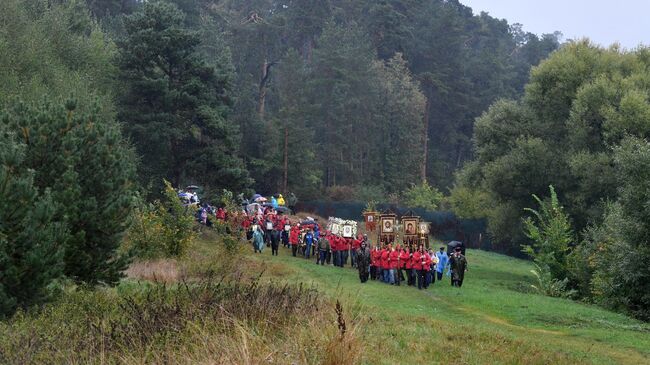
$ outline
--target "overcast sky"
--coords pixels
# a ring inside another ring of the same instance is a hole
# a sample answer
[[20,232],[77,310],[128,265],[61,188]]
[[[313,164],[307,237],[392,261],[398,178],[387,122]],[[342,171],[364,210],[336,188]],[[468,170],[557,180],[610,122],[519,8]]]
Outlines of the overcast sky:
[[563,40],[587,37],[596,43],[605,46],[617,42],[627,49],[636,48],[639,44],[650,45],[650,0],[489,0],[459,0],[464,4],[472,8],[475,14],[485,11],[494,17],[507,20],[509,24],[516,23],[522,23],[524,30],[536,34],[551,33],[557,30],[563,33]]

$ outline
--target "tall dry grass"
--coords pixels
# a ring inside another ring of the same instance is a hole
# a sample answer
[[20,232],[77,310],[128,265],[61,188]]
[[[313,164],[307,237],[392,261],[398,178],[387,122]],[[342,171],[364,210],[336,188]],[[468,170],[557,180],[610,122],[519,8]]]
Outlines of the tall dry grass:
[[339,323],[346,323],[346,315],[312,288],[301,286],[262,284],[258,281],[246,282],[233,280],[225,281],[220,277],[208,277],[199,281],[170,284],[159,282],[122,285],[115,290],[76,291],[38,311],[18,314],[7,322],[0,324],[0,363],[17,364],[216,364],[353,364],[358,362],[361,342],[357,338],[354,328],[347,325],[343,331]]
[[133,262],[125,272],[126,276],[133,279],[168,283],[172,283],[180,281],[182,277],[182,271],[176,259],[157,259],[157,260]]

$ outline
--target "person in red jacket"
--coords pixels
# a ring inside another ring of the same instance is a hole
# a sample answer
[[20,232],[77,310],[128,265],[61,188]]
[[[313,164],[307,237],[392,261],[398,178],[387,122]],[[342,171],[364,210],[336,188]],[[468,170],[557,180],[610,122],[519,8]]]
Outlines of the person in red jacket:
[[[425,281],[425,277],[426,273],[425,268],[427,261],[428,254],[425,252],[423,243],[419,245],[418,251],[415,252],[413,256],[413,265],[415,270],[417,274],[417,279],[418,289],[422,289],[426,285]],[[430,256],[428,259],[430,265]]]
[[430,254],[425,250],[424,251],[425,259],[425,263],[423,267],[424,273],[424,289],[428,288],[431,281],[430,277],[431,273],[431,269],[432,259]]
[[383,250],[382,248],[381,255],[381,263],[383,282],[387,283],[391,283],[390,276],[390,244],[387,244]]
[[404,246],[403,245],[400,249],[399,254],[399,259],[398,275],[401,283],[401,281],[403,281],[404,276],[404,272],[406,272],[407,279],[408,277],[408,272],[407,265],[410,261],[410,259],[408,250],[409,249]]
[[400,284],[400,279],[397,272],[399,267],[399,264],[400,252],[398,251],[399,245],[398,248],[391,248],[390,254],[389,255],[391,275],[390,273],[391,279],[391,285],[395,284],[399,286]]
[[411,260],[412,271],[414,275],[414,286],[416,282],[417,281],[419,285],[420,284],[419,275],[420,272],[422,267],[421,257],[422,253],[420,250],[416,250],[412,255]]
[[371,280],[376,280],[378,276],[379,269],[380,255],[380,250],[378,244],[377,246],[373,247],[370,254],[371,258],[370,272],[371,274]]
[[298,224],[291,228],[289,236],[289,241],[291,245],[292,250],[292,254],[295,258],[296,256],[297,250],[299,242],[300,230],[300,225]]
[[289,236],[291,227],[291,223],[287,216],[283,216],[281,226],[281,239],[283,243],[283,246],[288,248],[290,246],[289,241]]
[[406,268],[408,285],[413,286],[415,285],[415,276],[412,263],[413,262],[412,258],[413,254],[413,251],[410,246],[406,248],[406,250],[408,254],[408,258],[406,258],[405,267]]

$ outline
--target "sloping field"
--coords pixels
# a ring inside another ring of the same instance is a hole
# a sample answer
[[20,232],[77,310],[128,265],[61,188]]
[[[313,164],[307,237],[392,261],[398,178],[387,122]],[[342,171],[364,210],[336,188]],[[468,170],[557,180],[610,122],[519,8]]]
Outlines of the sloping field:
[[249,255],[256,264],[265,268],[264,277],[274,281],[300,282],[315,286],[332,298],[341,300],[364,339],[363,363],[374,364],[650,364],[650,326],[622,315],[607,311],[595,306],[534,294],[529,290],[534,278],[530,272],[532,265],[526,261],[477,250],[468,250],[469,269],[462,289],[452,288],[447,278],[426,290],[405,286],[396,287],[373,281],[361,284],[354,269],[315,265],[315,261],[292,257],[288,249],[280,248],[280,256],[271,256],[270,248],[260,255]]

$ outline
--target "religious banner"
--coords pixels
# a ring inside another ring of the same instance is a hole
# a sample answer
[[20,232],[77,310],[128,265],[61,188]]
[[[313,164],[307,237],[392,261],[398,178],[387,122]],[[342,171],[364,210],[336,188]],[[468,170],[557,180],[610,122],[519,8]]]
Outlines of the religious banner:
[[380,215],[379,220],[380,227],[379,234],[379,241],[383,244],[389,243],[393,243],[395,239],[397,231],[396,220],[397,222],[396,215],[392,213],[389,213]]
[[419,235],[418,239],[420,244],[424,244],[427,249],[429,248],[429,241],[430,223],[428,222],[420,222],[419,225]]
[[328,222],[327,228],[332,234],[342,236],[348,238],[353,238],[357,233],[357,222],[352,220],[345,220],[340,218],[334,217],[329,217]]
[[339,235],[341,230],[341,226],[337,223],[332,223],[329,230],[330,230],[333,235]]
[[378,214],[377,212],[371,211],[367,211],[363,213],[366,231],[370,232],[374,232],[376,228],[376,222]]
[[420,221],[420,217],[412,215],[412,212],[409,212],[408,215],[402,216],[401,221],[402,221],[403,239],[403,243],[409,245],[417,245],[419,241],[418,237],[419,237],[420,226],[419,225]]
[[353,227],[350,225],[344,225],[343,227],[343,231],[342,236],[346,238],[350,238],[354,237],[353,232]]

